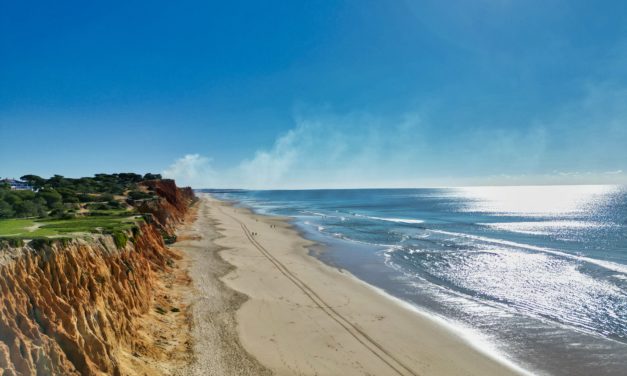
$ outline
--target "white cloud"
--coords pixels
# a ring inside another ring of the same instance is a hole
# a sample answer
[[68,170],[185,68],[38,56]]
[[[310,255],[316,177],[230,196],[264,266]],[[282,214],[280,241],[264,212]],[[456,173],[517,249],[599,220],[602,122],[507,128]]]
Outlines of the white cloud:
[[[215,171],[211,168],[211,159],[197,154],[191,154],[179,159],[164,171],[163,175],[196,187],[286,188],[313,187],[363,187],[378,182],[383,185],[401,183],[391,181],[408,170],[415,178],[421,170],[416,160],[422,153],[421,119],[416,115],[408,115],[387,124],[380,119],[364,114],[324,115],[311,118],[298,117],[294,128],[279,136],[271,147],[257,150],[250,158],[246,158],[230,169]],[[409,180],[405,176],[402,181]]]
[[199,154],[189,154],[177,160],[166,169],[162,173],[164,177],[175,179],[178,183],[195,187],[202,187],[214,180],[216,175],[210,164],[212,160]]
[[627,87],[623,81],[602,79],[611,71],[613,76],[624,71],[624,63],[627,59],[627,44],[621,44],[616,51],[617,58],[610,59],[582,84],[579,97],[566,102],[526,126],[505,124],[475,123],[466,124],[463,119],[456,124],[445,123],[442,119],[456,117],[429,117],[429,111],[411,112],[399,117],[379,117],[365,112],[340,115],[315,108],[315,115],[297,115],[292,129],[278,136],[272,145],[260,148],[229,168],[214,171],[210,158],[197,154],[189,154],[175,161],[163,174],[195,187],[288,188],[357,187],[393,187],[494,184],[627,183],[627,148]]
[[[623,111],[606,111],[602,117],[597,110],[583,108],[591,116],[582,120],[581,111],[571,104],[554,119],[524,128],[478,126],[452,127],[456,132],[443,132],[437,127],[447,126],[426,121],[415,112],[397,118],[379,117],[364,113],[337,114],[319,113],[313,116],[297,116],[292,129],[278,136],[272,145],[258,150],[229,168],[214,171],[210,158],[197,154],[189,154],[176,161],[162,173],[184,184],[196,187],[268,189],[272,188],[389,187],[414,187],[462,185],[519,184],[558,184],[627,183],[623,163],[603,163],[603,158],[610,157],[610,162],[618,160],[625,151],[612,145],[606,151],[601,145],[601,137],[608,134],[613,137],[608,143],[616,143],[626,139],[622,125],[614,130],[616,122],[622,124]],[[580,171],[568,171],[572,167]],[[619,105],[611,110],[623,108]]]
[[271,148],[257,151],[254,156],[241,162],[234,170],[233,181],[241,181],[246,187],[257,188],[281,187],[285,188],[338,186],[345,187],[360,187],[378,182],[386,184],[397,174],[404,170],[419,171],[413,163],[415,159],[421,152],[418,128],[422,125],[418,116],[408,116],[385,125],[380,119],[361,114],[350,114],[345,116],[327,115],[310,118],[299,117],[296,121],[297,125],[291,130],[279,137]]

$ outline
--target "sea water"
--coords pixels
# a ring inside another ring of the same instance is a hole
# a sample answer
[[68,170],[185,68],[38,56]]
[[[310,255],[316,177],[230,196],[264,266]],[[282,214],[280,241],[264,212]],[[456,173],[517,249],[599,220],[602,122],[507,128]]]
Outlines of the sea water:
[[305,236],[325,246],[324,251],[314,253],[329,264],[348,270],[361,279],[481,337],[510,359],[535,373],[565,375],[627,375],[627,188],[619,186],[522,186],[420,189],[296,190],[213,192],[216,197],[237,202],[263,214],[289,216]]

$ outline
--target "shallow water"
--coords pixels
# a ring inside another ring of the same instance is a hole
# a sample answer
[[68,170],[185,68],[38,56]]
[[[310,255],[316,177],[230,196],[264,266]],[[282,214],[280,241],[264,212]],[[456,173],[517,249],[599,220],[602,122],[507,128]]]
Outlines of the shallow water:
[[290,216],[306,236],[328,246],[326,251],[319,256],[326,262],[349,270],[362,279],[422,308],[477,332],[518,363],[538,373],[573,375],[627,375],[627,188],[615,186],[543,186],[539,187],[488,187],[425,189],[258,191],[238,191],[214,194],[219,198],[237,201],[261,213]]

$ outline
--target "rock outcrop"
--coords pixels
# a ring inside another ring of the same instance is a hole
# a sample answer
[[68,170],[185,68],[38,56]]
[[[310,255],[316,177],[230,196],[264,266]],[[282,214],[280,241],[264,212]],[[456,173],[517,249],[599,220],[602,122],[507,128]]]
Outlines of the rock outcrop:
[[156,221],[159,226],[169,235],[173,234],[175,226],[181,222],[189,206],[189,202],[195,200],[195,196],[191,188],[178,188],[173,180],[166,179],[160,180],[151,180],[141,183],[157,195],[158,199],[145,201],[137,203],[137,209],[142,213],[150,214]]
[[142,211],[153,214],[157,223],[144,223],[128,234],[129,241],[123,247],[108,235],[94,235],[88,238],[31,243],[21,247],[11,247],[5,243],[0,246],[0,375],[120,375],[124,373],[119,360],[120,348],[133,352],[143,346],[137,334],[137,319],[149,311],[155,296],[156,274],[169,271],[176,261],[176,254],[167,248],[163,240],[163,232],[172,234],[175,224],[182,221],[195,196],[190,189],[178,189],[173,181],[147,181],[159,198]]

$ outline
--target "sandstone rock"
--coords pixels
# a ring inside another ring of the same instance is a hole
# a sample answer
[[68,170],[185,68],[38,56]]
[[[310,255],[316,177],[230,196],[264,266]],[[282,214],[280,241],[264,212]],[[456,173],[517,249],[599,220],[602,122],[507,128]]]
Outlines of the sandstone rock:
[[109,235],[95,235],[88,239],[75,239],[69,242],[54,241],[36,249],[28,245],[10,248],[6,243],[0,247],[0,351],[0,375],[121,375],[117,354],[118,348],[122,346],[133,351],[144,346],[136,340],[136,319],[151,308],[156,271],[168,270],[175,255],[163,243],[162,231],[173,233],[175,224],[181,222],[194,196],[192,189],[178,189],[172,180],[148,182],[160,198],[146,210],[157,218],[157,224],[142,224],[125,247],[119,249]]

